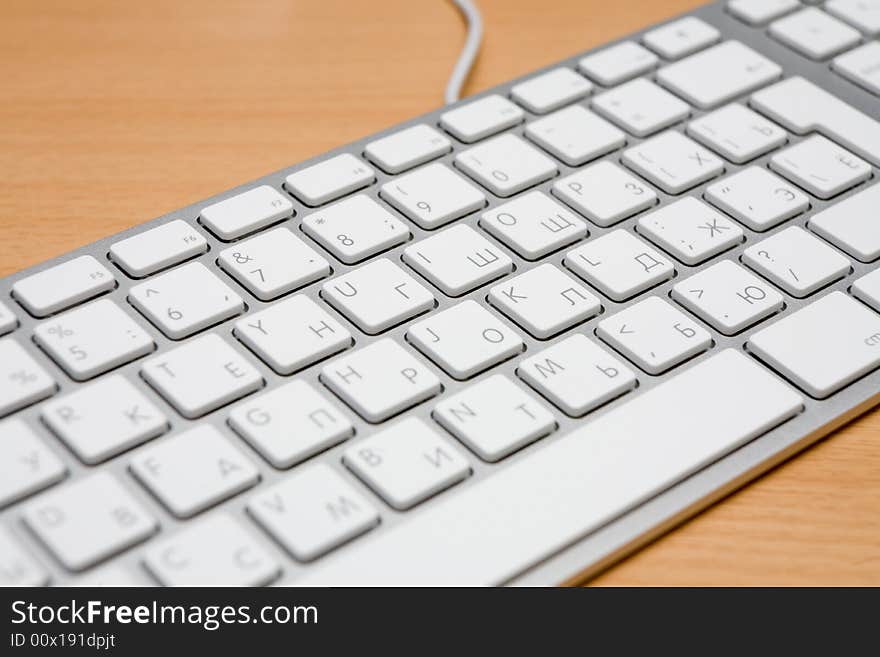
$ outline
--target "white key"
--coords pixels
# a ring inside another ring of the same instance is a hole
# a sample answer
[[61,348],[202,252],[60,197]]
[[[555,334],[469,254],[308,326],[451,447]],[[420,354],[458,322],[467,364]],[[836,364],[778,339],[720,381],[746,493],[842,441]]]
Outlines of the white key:
[[140,373],[183,416],[192,419],[205,414],[260,388],[264,382],[260,373],[243,357],[216,334],[207,334],[161,354],[145,362]]
[[108,371],[153,351],[155,346],[151,336],[114,302],[108,299],[101,299],[38,324],[34,329],[34,339],[74,380],[83,381]]
[[880,269],[876,269],[871,272],[863,276],[855,281],[852,286],[852,294],[859,299],[873,308],[875,311],[880,312]]
[[523,341],[515,332],[475,301],[467,300],[412,325],[406,335],[408,340],[455,379],[465,380],[521,352],[524,347]]
[[229,241],[253,232],[294,215],[293,203],[277,190],[268,185],[262,185],[206,207],[200,212],[200,222],[222,240]]
[[584,286],[550,263],[543,264],[492,288],[487,296],[491,303],[536,338],[546,339],[598,314],[602,307],[600,301]]
[[45,317],[115,288],[116,282],[110,271],[91,256],[80,256],[17,281],[12,287],[12,295],[35,317]]
[[483,193],[475,186],[443,164],[437,163],[422,168],[388,182],[382,186],[381,197],[422,228],[429,229],[436,228],[484,207],[486,199]]
[[875,94],[880,96],[880,43],[874,41],[840,55],[833,60],[832,65],[833,69],[851,81]]
[[18,319],[1,300],[0,303],[0,336],[15,329],[18,325]]
[[680,95],[691,103],[705,109],[713,108],[778,79],[782,73],[780,66],[738,41],[726,41],[707,50],[690,56],[678,62],[662,68],[656,76],[659,83]]
[[811,230],[854,257],[866,263],[880,258],[880,233],[878,229],[876,212],[880,204],[880,183],[874,185],[839,202],[812,216],[808,224]]
[[692,312],[725,335],[733,335],[759,322],[783,308],[784,302],[782,295],[742,267],[729,260],[723,260],[677,284],[672,289],[672,297]]
[[375,174],[372,168],[356,157],[347,153],[343,153],[289,175],[285,178],[285,185],[290,192],[306,205],[315,206],[337,199],[349,193],[370,185],[375,179]]
[[[0,423],[0,509],[45,488],[63,479],[67,472],[67,467],[21,419],[11,418]],[[0,582],[3,582],[3,565],[0,557]]]
[[522,361],[517,370],[518,375],[569,416],[580,417],[600,406],[636,388],[637,380],[634,372],[620,360],[598,346],[582,334],[575,334]]
[[625,230],[615,230],[590,241],[566,254],[564,261],[566,266],[615,301],[622,301],[638,294],[672,277],[676,271],[671,262],[658,251]]
[[439,393],[442,388],[439,378],[402,346],[386,337],[336,360],[322,368],[321,380],[339,397],[369,422],[378,423]]
[[820,198],[827,199],[869,178],[871,174],[871,168],[868,163],[838,146],[823,136],[816,135],[806,139],[775,154],[770,160],[770,167]]
[[639,78],[593,97],[592,107],[605,117],[634,135],[643,137],[670,126],[688,117],[690,110],[688,105],[655,84],[643,78]]
[[168,427],[168,422],[164,414],[130,382],[120,375],[112,375],[44,404],[41,410],[42,419],[82,461],[88,464],[96,464],[164,433]]
[[85,574],[63,582],[61,586],[72,587],[143,587],[154,586],[154,582],[148,579],[148,576],[139,569],[133,572],[120,564],[114,562],[105,566],[90,570]]
[[264,310],[244,317],[235,324],[234,335],[253,351],[276,372],[283,375],[291,374],[351,346],[353,342],[350,332],[320,306],[305,295],[298,295],[272,305]]
[[225,513],[218,513],[204,519],[164,540],[153,543],[144,556],[144,566],[165,586],[259,586],[266,585],[277,577],[280,571],[277,561],[236,522]]
[[502,375],[498,373],[468,387],[462,391],[444,399],[434,408],[433,415],[438,422],[485,461],[496,462],[527,445],[553,432],[557,426],[554,417],[543,404]]
[[301,225],[304,232],[315,240],[341,261],[347,264],[356,263],[404,242],[410,237],[410,231],[406,225],[373,199],[362,193],[334,204],[304,217]]
[[578,166],[616,149],[625,144],[626,140],[625,134],[605,120],[580,105],[574,105],[530,123],[526,126],[525,135],[540,146],[571,166]]
[[526,259],[535,260],[587,236],[588,232],[586,223],[564,207],[540,191],[533,191],[493,208],[482,215],[480,225],[494,237]]
[[286,469],[354,435],[354,426],[337,408],[305,381],[294,380],[235,407],[230,414],[229,424],[237,432],[268,461],[276,468]]
[[445,230],[406,248],[403,254],[403,260],[414,269],[449,296],[459,296],[504,275],[514,269],[512,260],[469,226],[461,224]]
[[826,398],[880,365],[880,315],[843,293],[835,291],[754,334],[748,341],[747,348],[814,398]]
[[706,187],[705,198],[711,203],[754,230],[765,231],[774,226],[801,213],[810,207],[809,199],[794,186],[759,166],[751,166]]
[[117,242],[110,247],[109,254],[112,260],[116,263],[130,276],[137,278],[145,277],[165,268],[178,264],[208,250],[207,240],[184,220],[174,220]]
[[661,374],[711,347],[713,342],[711,334],[667,302],[658,297],[649,297],[598,323],[596,331],[598,336],[650,374]]
[[46,493],[23,506],[22,513],[24,522],[68,570],[80,571],[145,540],[158,529],[158,523],[113,476],[106,472],[99,472]]
[[52,395],[56,389],[56,382],[12,337],[0,341],[0,417],[27,406]]
[[220,252],[218,260],[219,265],[260,300],[269,300],[304,286],[329,274],[331,270],[328,262],[285,227],[279,227],[239,243]]
[[867,35],[876,37],[880,32],[880,2],[876,0],[829,0],[825,4],[825,11],[845,21]]
[[350,447],[343,455],[343,462],[348,467],[391,506],[399,510],[406,510],[466,478],[470,473],[470,467],[459,451],[421,420],[416,418],[408,418]]
[[589,94],[593,87],[590,82],[567,67],[560,67],[538,75],[524,82],[515,85],[511,90],[511,97],[532,112],[538,114],[543,114],[557,109],[582,98]]
[[735,163],[743,163],[766,153],[784,144],[788,134],[782,129],[751,110],[737,103],[733,103],[690,122],[687,128],[687,133],[708,147]]
[[311,561],[340,545],[366,532],[378,524],[379,515],[372,505],[341,476],[325,464],[315,464],[298,471],[274,486],[253,497],[247,507],[251,516],[298,561]]
[[657,196],[654,190],[612,162],[605,160],[578,171],[554,183],[552,193],[599,226],[606,227],[618,222],[656,204]]
[[516,135],[507,133],[461,152],[455,157],[455,164],[472,178],[497,195],[504,197],[510,196],[555,176],[558,172],[555,162]]
[[674,130],[670,130],[630,148],[623,152],[623,163],[635,170],[670,194],[678,194],[722,173],[725,169],[722,160],[689,138]]
[[739,244],[743,241],[743,230],[731,220],[696,198],[688,196],[656,210],[640,218],[638,222],[639,233],[646,236],[653,242],[686,264],[695,265]]
[[798,226],[791,226],[744,250],[742,260],[745,264],[763,275],[795,297],[805,297],[828,284],[848,274],[850,270],[850,261],[829,246]]
[[698,18],[691,16],[673,21],[646,33],[641,41],[652,50],[667,59],[676,59],[693,53],[717,42],[720,38],[720,33],[717,29]]
[[798,52],[812,59],[821,60],[839,53],[857,44],[860,39],[859,32],[815,7],[807,7],[791,15],[774,21],[769,27],[769,34]]
[[244,302],[229,286],[224,283],[202,263],[194,262],[170,271],[132,287],[129,291],[129,301],[167,336],[173,339],[182,339],[244,311]]
[[0,526],[0,587],[24,587],[45,586],[49,581],[49,573],[15,538],[12,533]]
[[396,174],[437,158],[449,152],[452,148],[451,141],[444,135],[432,127],[425,124],[418,124],[371,142],[365,148],[365,156],[388,173]]
[[801,6],[798,0],[728,0],[727,5],[728,10],[738,18],[751,25],[759,25],[767,22],[781,15]]
[[596,82],[606,86],[613,86],[626,81],[652,69],[658,64],[659,60],[656,55],[643,47],[631,41],[626,41],[606,48],[597,53],[585,57],[580,60],[578,66],[580,71]]
[[493,94],[460,106],[441,115],[440,122],[442,127],[463,142],[468,143],[474,142],[518,124],[524,119],[524,113],[518,106],[498,94]]
[[435,307],[435,299],[431,292],[395,263],[385,257],[371,262],[327,282],[322,287],[323,298],[367,334],[375,335]]

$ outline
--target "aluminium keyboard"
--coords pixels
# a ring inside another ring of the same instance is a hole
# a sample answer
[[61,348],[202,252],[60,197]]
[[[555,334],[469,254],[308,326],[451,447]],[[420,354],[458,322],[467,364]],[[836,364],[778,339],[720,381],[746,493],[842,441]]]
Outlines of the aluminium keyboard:
[[835,0],[808,7],[793,0],[735,0],[710,5],[176,212],[0,281],[0,585],[89,584],[549,584],[589,575],[880,401],[880,188],[876,176],[880,161],[880,2]]

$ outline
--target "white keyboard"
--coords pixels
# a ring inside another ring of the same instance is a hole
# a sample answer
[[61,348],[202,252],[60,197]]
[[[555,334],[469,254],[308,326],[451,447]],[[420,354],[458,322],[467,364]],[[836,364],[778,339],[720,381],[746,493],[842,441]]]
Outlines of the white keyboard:
[[0,585],[91,584],[551,584],[587,576],[880,401],[880,120],[880,2],[836,0],[805,6],[794,0],[732,0],[714,4],[140,226],[0,281]]

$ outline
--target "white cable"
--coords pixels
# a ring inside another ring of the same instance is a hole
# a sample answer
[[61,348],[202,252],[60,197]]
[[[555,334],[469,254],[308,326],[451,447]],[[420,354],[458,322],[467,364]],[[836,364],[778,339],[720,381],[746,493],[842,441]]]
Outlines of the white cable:
[[448,81],[444,95],[444,99],[447,104],[459,101],[461,90],[471,71],[480,48],[483,32],[482,19],[478,8],[473,0],[450,0],[459,10],[467,23],[468,31],[465,43]]

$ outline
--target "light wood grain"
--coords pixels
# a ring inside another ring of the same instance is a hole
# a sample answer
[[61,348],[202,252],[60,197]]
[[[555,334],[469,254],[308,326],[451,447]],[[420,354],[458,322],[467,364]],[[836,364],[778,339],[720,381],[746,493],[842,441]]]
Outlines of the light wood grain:
[[[108,0],[4,0],[0,5],[0,144],[0,276],[13,272],[436,107],[463,38],[463,26],[456,12],[443,0],[357,2],[350,0],[155,0],[143,3]],[[595,580],[600,584],[880,584],[880,413],[874,412],[691,521]],[[481,0],[488,35],[469,91],[476,91],[695,6],[694,0],[617,1],[593,0]]]

